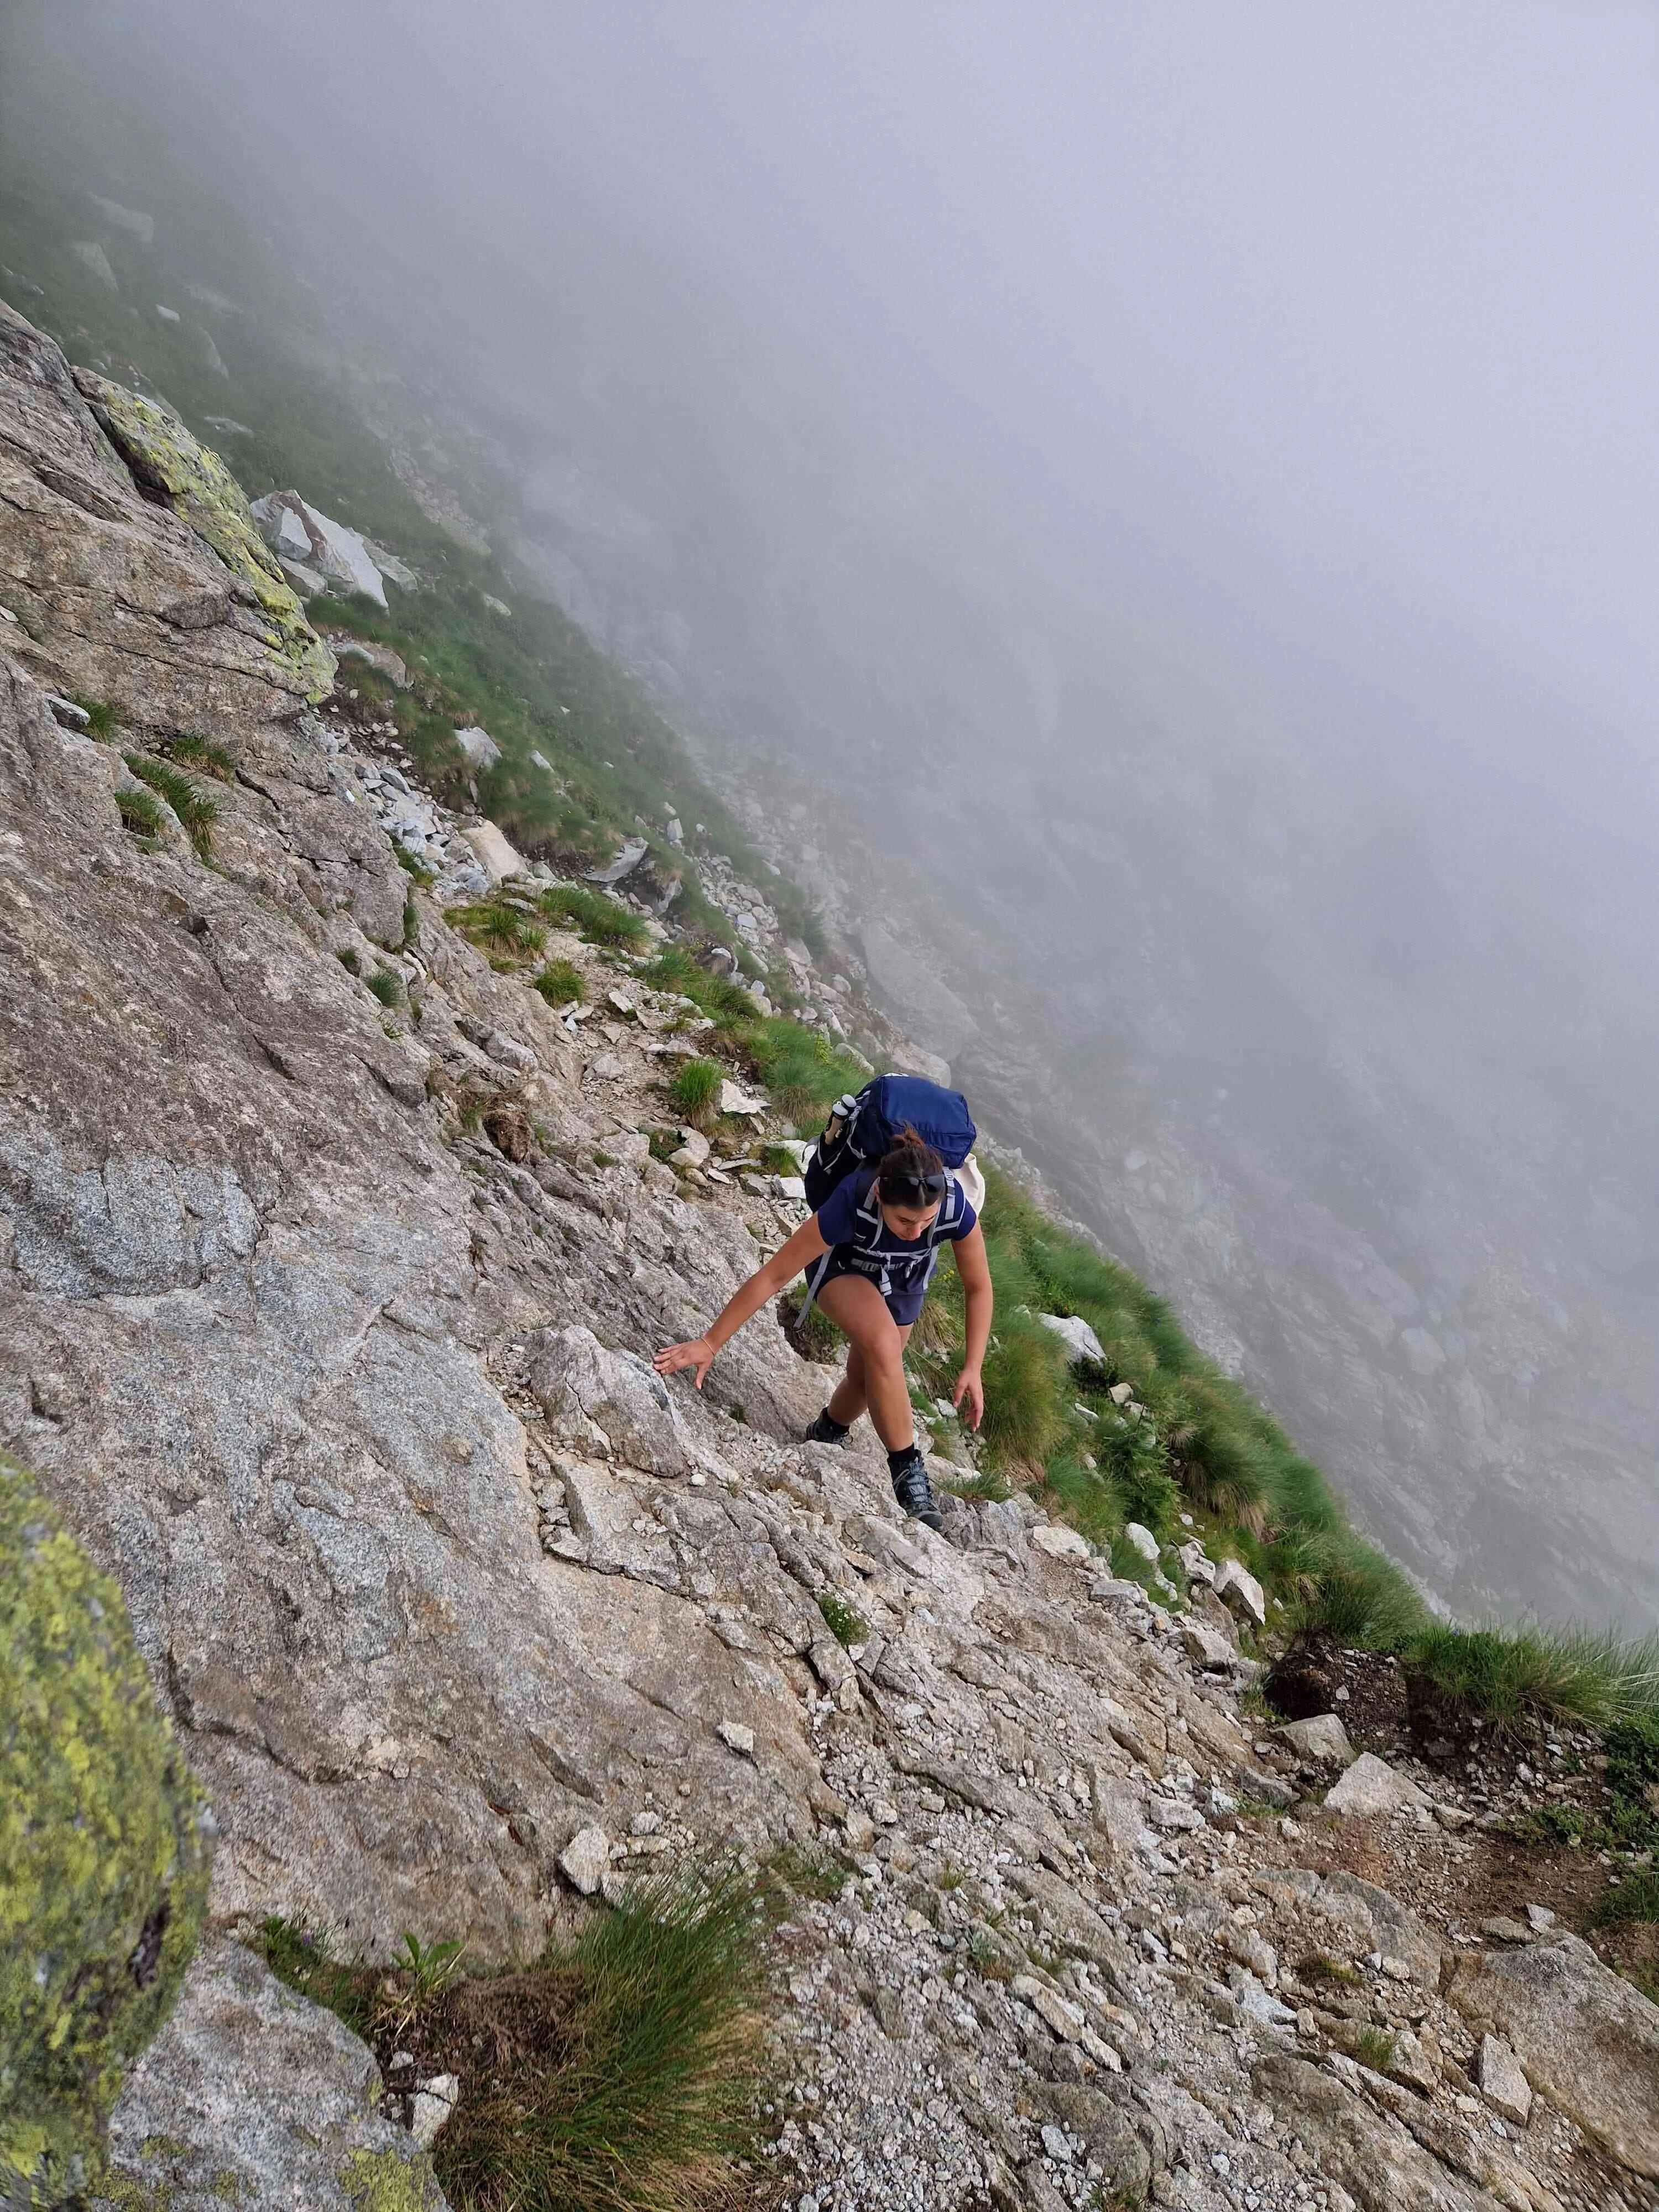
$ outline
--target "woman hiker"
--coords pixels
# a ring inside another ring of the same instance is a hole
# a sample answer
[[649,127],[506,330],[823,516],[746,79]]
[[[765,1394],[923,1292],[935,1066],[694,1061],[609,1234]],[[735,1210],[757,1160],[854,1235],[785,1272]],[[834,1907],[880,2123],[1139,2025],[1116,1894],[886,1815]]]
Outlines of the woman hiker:
[[977,1429],[983,1412],[981,1368],[994,1312],[991,1275],[975,1206],[937,1153],[907,1127],[876,1166],[861,1168],[840,1182],[817,1212],[736,1292],[702,1337],[660,1350],[653,1364],[665,1376],[691,1367],[697,1389],[721,1347],[742,1325],[804,1270],[809,1273],[809,1296],[850,1339],[845,1375],[805,1436],[812,1441],[838,1445],[866,1409],[887,1455],[895,1495],[904,1511],[938,1531],[942,1525],[915,1433],[903,1364],[904,1345],[921,1312],[940,1243],[948,1242],[965,1292],[965,1357],[951,1395],[969,1426]]

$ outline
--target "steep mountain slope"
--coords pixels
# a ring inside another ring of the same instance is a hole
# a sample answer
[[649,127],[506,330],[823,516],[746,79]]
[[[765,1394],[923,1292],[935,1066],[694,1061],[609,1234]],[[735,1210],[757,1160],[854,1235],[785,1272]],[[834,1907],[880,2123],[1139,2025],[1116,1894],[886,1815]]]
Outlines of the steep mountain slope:
[[[948,1541],[899,1520],[878,1453],[794,1443],[825,1382],[765,1320],[732,1346],[708,1400],[657,1382],[641,1354],[704,1320],[790,1219],[764,1183],[690,1190],[650,1153],[665,1072],[685,1051],[684,1000],[630,982],[573,934],[562,946],[608,1029],[563,1022],[518,978],[496,973],[398,866],[349,720],[314,715],[282,638],[224,561],[129,475],[52,343],[8,310],[0,319],[0,1025],[3,1025],[0,1443],[32,1466],[128,1602],[140,1644],[219,1820],[211,1941],[116,2112],[111,2202],[205,2210],[228,2192],[330,2208],[441,2203],[426,2168],[387,2145],[405,2102],[339,2023],[282,1993],[234,1936],[281,1911],[385,1961],[401,1935],[466,1940],[477,1964],[522,1955],[635,1869],[736,1844],[799,1883],[780,1940],[779,2057],[767,2157],[799,2202],[858,2212],[900,2200],[1044,2212],[1109,2200],[1459,2212],[1644,2204],[1658,2168],[1659,2014],[1573,1936],[1483,1947],[1456,1887],[1416,1914],[1346,1861],[1395,1881],[1478,1858],[1455,1787],[1358,1766],[1338,1811],[1251,1824],[1239,1803],[1288,1805],[1322,1779],[1316,1759],[1241,1726],[1237,1696],[1254,1675],[1231,1613],[1196,1579],[1190,1613],[1162,1612],[1029,1504],[949,1497]],[[210,816],[174,781],[194,841],[136,769],[201,759],[221,749]],[[72,693],[115,714],[127,754],[88,733]]]

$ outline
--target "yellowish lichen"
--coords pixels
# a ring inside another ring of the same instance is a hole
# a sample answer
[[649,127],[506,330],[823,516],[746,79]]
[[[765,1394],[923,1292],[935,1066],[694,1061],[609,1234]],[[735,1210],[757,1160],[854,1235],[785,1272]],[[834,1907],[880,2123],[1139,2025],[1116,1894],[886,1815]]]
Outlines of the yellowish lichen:
[[333,688],[334,657],[309,625],[301,605],[259,532],[245,493],[220,454],[200,442],[170,407],[82,370],[75,380],[100,425],[144,488],[161,495],[253,591],[270,625],[267,635],[272,649],[301,678],[308,698],[321,699]]
[[341,2185],[356,2212],[425,2212],[438,2201],[439,2194],[430,2161],[423,2154],[408,2158],[392,2149],[374,2153],[359,2148],[349,2156],[340,2175]]
[[94,1566],[21,1466],[0,1454],[0,2185],[2,2200],[47,2207],[76,2193],[98,2159],[104,2124],[126,2066],[166,2018],[198,1935],[207,1894],[210,1824],[205,1802],[156,1704],[116,1584]]

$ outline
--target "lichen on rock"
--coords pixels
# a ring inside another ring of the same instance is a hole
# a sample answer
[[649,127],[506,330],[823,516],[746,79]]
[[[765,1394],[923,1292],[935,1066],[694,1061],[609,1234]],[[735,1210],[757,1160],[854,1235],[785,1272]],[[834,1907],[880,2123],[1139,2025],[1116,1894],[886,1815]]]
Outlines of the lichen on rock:
[[304,681],[308,697],[320,701],[333,689],[335,659],[310,626],[300,601],[266,547],[243,489],[219,453],[199,441],[170,407],[78,368],[73,372],[76,386],[141,488],[168,504],[252,590],[271,626],[270,645]]
[[156,1704],[115,1583],[95,1568],[19,1464],[0,1454],[0,2200],[9,2205],[55,2205],[77,2193],[97,2163],[106,2120],[126,2066],[165,2020],[196,1943],[207,1898],[210,1824],[204,1799]]

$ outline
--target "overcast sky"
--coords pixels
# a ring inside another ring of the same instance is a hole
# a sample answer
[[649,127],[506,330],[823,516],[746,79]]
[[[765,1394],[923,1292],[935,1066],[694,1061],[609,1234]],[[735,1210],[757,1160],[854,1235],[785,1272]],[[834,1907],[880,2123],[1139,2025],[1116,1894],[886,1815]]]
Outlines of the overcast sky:
[[393,220],[427,211],[463,228],[496,210],[562,236],[630,237],[800,343],[859,416],[902,450],[993,485],[1044,562],[1128,613],[1182,621],[1226,652],[1287,678],[1282,710],[1328,746],[1412,752],[1419,787],[1437,763],[1474,805],[1492,775],[1539,786],[1536,811],[1581,807],[1627,839],[1623,869],[1654,842],[1658,680],[1659,10],[1608,0],[488,0],[459,9],[408,0],[125,0],[115,8],[135,58],[160,46],[288,174],[322,172]]

